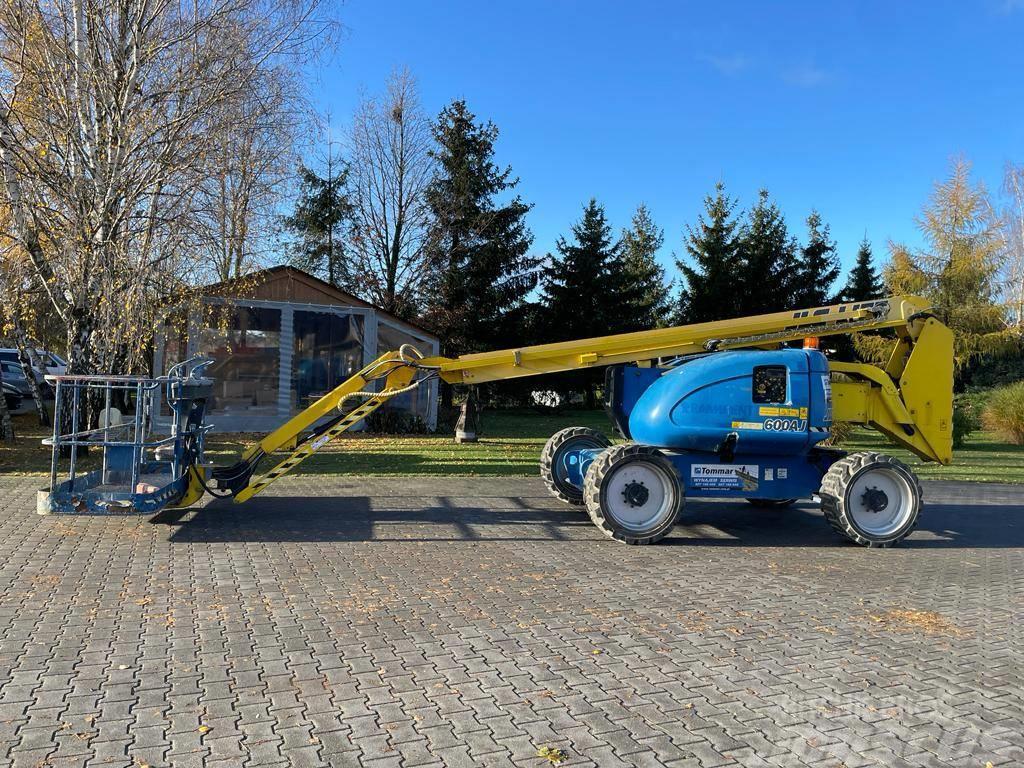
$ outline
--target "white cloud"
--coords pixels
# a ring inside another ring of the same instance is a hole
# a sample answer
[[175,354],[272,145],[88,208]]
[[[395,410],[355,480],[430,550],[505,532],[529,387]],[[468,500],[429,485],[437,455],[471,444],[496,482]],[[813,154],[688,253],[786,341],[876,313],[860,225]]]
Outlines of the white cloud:
[[742,54],[719,55],[705,54],[698,57],[703,61],[709,64],[719,72],[726,75],[735,75],[746,69],[749,64],[749,60]]
[[805,88],[811,88],[819,86],[827,82],[830,78],[830,73],[823,69],[812,64],[807,64],[786,69],[782,75],[784,80],[794,86]]

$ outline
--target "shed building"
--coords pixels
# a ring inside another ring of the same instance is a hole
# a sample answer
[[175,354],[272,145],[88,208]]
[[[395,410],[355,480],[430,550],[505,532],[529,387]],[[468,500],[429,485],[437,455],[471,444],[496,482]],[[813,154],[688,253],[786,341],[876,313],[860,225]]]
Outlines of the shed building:
[[[166,372],[172,364],[199,354],[215,360],[208,370],[216,382],[209,420],[219,432],[269,431],[342,382],[384,352],[410,343],[426,356],[438,354],[439,339],[419,326],[402,320],[322,280],[291,266],[276,266],[240,279],[210,285],[202,289],[202,312],[192,312],[184,319],[171,313],[157,337],[154,352],[154,372]],[[437,409],[437,380],[392,399],[387,406],[416,414],[432,429],[436,427]]]

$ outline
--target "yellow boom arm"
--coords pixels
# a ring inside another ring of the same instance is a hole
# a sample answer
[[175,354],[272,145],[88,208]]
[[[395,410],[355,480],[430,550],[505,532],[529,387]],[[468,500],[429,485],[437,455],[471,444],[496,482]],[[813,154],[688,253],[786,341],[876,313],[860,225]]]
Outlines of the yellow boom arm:
[[[923,458],[945,464],[951,462],[953,357],[951,331],[929,314],[929,304],[917,297],[892,297],[884,299],[781,312],[735,319],[459,356],[422,358],[411,348],[385,354],[264,438],[245,455],[235,471],[244,488],[234,487],[236,501],[244,501],[293,468],[332,438],[353,426],[394,396],[436,376],[452,384],[470,384],[728,349],[769,348],[804,338],[892,329],[898,338],[885,368],[863,364],[831,362],[834,419],[873,427]],[[256,463],[268,454],[288,447],[293,451],[265,475],[252,475]],[[342,406],[358,397],[364,400],[349,412]],[[298,444],[300,434],[314,428],[313,436]]]

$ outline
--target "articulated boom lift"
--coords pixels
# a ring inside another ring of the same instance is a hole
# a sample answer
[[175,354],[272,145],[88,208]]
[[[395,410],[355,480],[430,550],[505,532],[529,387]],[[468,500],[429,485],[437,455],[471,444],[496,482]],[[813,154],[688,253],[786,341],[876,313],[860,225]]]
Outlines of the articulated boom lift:
[[[40,512],[149,512],[192,505],[207,492],[244,502],[394,397],[437,377],[453,384],[473,384],[599,366],[606,367],[606,402],[615,427],[629,442],[612,445],[604,435],[585,427],[570,427],[552,436],[541,455],[541,473],[553,493],[570,504],[584,505],[594,523],[610,537],[632,544],[653,543],[666,535],[678,519],[685,495],[741,498],[762,507],[779,507],[816,495],[835,530],[866,546],[888,546],[904,538],[915,526],[921,507],[921,488],[914,474],[897,459],[872,452],[850,454],[824,445],[835,421],[871,426],[927,461],[951,462],[953,353],[951,333],[918,297],[890,298],[446,358],[424,357],[410,346],[383,355],[264,438],[232,466],[215,468],[203,462],[205,406],[214,382],[202,374],[208,361],[176,366],[165,378],[56,376],[58,409],[71,401],[73,432],[54,435],[51,486],[40,495]],[[887,329],[895,333],[892,351],[884,366],[830,361],[809,343],[802,350],[785,345],[805,339]],[[87,445],[103,447],[103,469],[75,477],[75,451],[71,451],[70,480],[57,484],[57,462],[63,446]],[[172,418],[171,436],[147,442],[149,419],[164,391]],[[106,403],[97,428],[78,430],[79,405],[88,398]],[[110,403],[115,395],[134,402],[134,423],[115,421]]]

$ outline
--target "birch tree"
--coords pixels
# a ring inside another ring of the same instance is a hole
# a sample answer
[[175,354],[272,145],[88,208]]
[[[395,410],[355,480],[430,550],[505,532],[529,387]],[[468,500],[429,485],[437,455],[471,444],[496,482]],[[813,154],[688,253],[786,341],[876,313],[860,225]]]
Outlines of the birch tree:
[[1008,164],[1005,171],[1004,191],[1008,199],[1003,219],[1005,250],[1005,259],[1001,276],[1001,289],[1009,323],[1019,332],[1024,331],[1024,167]]
[[[42,390],[36,377],[36,366],[44,370],[46,366],[36,360],[38,356],[33,348],[41,346],[38,331],[32,334],[29,329],[42,327],[39,309],[47,306],[34,282],[30,263],[21,247],[8,239],[0,237],[0,346],[16,347],[21,371],[29,386],[39,424],[44,427],[50,424],[49,412],[44,402]],[[0,233],[7,228],[3,225],[9,218],[9,210],[0,208]]]
[[10,411],[7,404],[6,397],[3,391],[3,380],[2,369],[0,369],[0,440],[10,442],[14,442],[16,438],[11,417]]
[[[160,300],[173,296],[204,267],[198,260],[206,240],[202,183],[219,148],[210,139],[244,97],[257,92],[268,68],[290,65],[329,37],[331,25],[321,0],[196,0],[190,4],[163,0],[5,0],[0,6],[0,167],[3,202],[10,212],[4,238],[22,249],[30,262],[34,284],[43,291],[65,331],[70,373],[142,371],[147,363],[146,340],[153,331]],[[245,130],[248,116],[234,112],[238,130]]]
[[350,135],[350,156],[349,177],[352,203],[351,248],[353,282],[363,296],[388,312],[408,318],[414,315],[429,271],[425,245],[431,219],[425,193],[433,175],[433,165],[430,155],[432,140],[430,124],[420,105],[414,80],[407,71],[392,74],[383,97],[365,99],[355,115]]
[[278,66],[254,72],[253,87],[228,99],[220,113],[220,118],[210,132],[206,170],[199,189],[200,239],[204,239],[209,267],[216,280],[225,281],[238,278],[257,267],[276,244],[272,236],[278,217],[278,205],[289,190],[290,182],[298,157],[295,147],[308,111],[296,73],[290,68]]

